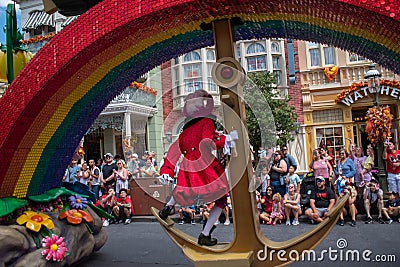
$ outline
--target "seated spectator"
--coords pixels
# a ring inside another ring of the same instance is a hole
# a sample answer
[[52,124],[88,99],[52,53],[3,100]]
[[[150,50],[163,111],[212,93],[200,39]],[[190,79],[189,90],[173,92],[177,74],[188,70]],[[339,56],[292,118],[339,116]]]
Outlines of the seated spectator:
[[181,225],[184,224],[186,219],[190,219],[192,225],[194,225],[196,224],[194,219],[195,211],[196,213],[195,207],[193,204],[192,206],[188,206],[180,207],[178,211],[180,216],[180,220],[179,224]]
[[354,187],[349,184],[351,183],[346,183],[345,187],[343,189],[341,194],[340,194],[339,198],[343,197],[347,194],[349,194],[349,197],[345,204],[340,216],[339,223],[340,226],[344,226],[344,219],[347,214],[350,214],[352,220],[350,224],[352,227],[356,226],[356,220],[357,210],[355,206],[355,202],[357,197],[357,191]]
[[[100,207],[106,211],[108,212],[106,213],[112,214],[113,209],[116,204],[117,198],[116,200],[115,192],[113,188],[111,188],[108,190],[108,194],[106,194],[102,195],[102,197],[100,201]],[[103,226],[108,226],[109,224],[109,220],[106,220],[103,222]]]
[[396,196],[394,192],[388,192],[387,194],[389,199],[388,200],[385,204],[384,208],[382,210],[383,215],[387,218],[386,224],[391,224],[393,221],[392,217],[393,218],[397,217],[397,218],[400,223],[400,218],[398,217],[400,212],[399,213],[400,205],[400,201],[396,199]]
[[285,194],[284,201],[284,207],[286,218],[286,225],[291,225],[290,218],[291,215],[295,216],[294,217],[292,224],[293,225],[295,226],[299,224],[298,217],[302,213],[300,203],[300,194],[296,192],[295,191],[295,185],[291,183],[288,187],[288,192],[289,193]]
[[317,188],[310,194],[310,208],[305,211],[306,216],[311,219],[312,223],[316,222],[319,223],[323,221],[326,218],[327,214],[335,204],[335,196],[333,192],[330,188],[325,186],[325,179],[322,177],[316,177]]
[[125,224],[129,224],[131,221],[131,212],[132,204],[131,200],[127,195],[127,191],[125,188],[121,188],[123,189],[120,189],[120,195],[118,199],[117,200],[116,204],[113,208],[113,212],[116,218],[118,223],[122,221],[124,221]]
[[[304,177],[301,182],[300,189],[300,204],[303,212],[309,208],[310,208],[310,201],[311,193],[316,190],[316,180],[314,175],[313,172],[308,172]],[[324,178],[325,177],[319,176],[316,177]]]
[[370,183],[367,186],[364,191],[364,205],[367,215],[367,221],[364,223],[369,224],[373,222],[373,220],[371,214],[371,210],[378,211],[378,217],[377,221],[382,224],[386,223],[382,220],[383,197],[383,190],[378,187],[378,183],[376,179],[371,179]]
[[204,205],[202,211],[202,223],[204,223],[208,220],[209,214],[214,205],[214,202],[210,202],[205,204]]
[[274,192],[272,187],[270,186],[268,186],[266,190],[266,196],[262,196],[260,202],[263,207],[263,210],[259,216],[261,220],[262,223],[271,224],[272,222],[272,218],[271,218],[273,199],[273,194]]
[[280,223],[284,217],[284,213],[282,211],[282,202],[281,204],[282,199],[280,193],[275,193],[273,196],[272,211],[270,217],[272,219],[273,219],[272,225],[274,225],[275,226],[279,219]]

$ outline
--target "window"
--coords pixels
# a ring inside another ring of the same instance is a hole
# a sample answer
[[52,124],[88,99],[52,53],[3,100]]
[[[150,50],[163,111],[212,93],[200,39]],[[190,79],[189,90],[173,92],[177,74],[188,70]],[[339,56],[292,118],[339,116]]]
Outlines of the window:
[[274,70],[281,69],[281,65],[280,63],[281,57],[279,56],[273,56],[272,58],[273,68]]
[[330,47],[316,43],[311,42],[310,41],[308,50],[309,54],[309,59],[310,67],[319,67],[327,65],[334,65],[335,63],[335,49],[334,47]]
[[215,55],[213,50],[207,50],[207,60],[211,61],[215,60]]
[[184,62],[196,61],[200,61],[201,59],[200,54],[197,52],[192,51],[192,52],[187,53],[184,57]]
[[333,47],[324,47],[323,50],[324,51],[325,65],[333,65],[334,63],[334,51]]
[[202,82],[201,64],[197,64],[193,64],[185,65],[184,68],[184,79],[185,89],[186,93],[190,93],[196,90],[203,89]]
[[215,92],[217,91],[217,87],[213,79],[212,78],[212,71],[213,63],[207,63],[207,80],[208,90],[211,91]]
[[282,75],[280,70],[273,70],[273,73],[276,79],[277,85],[280,85],[281,83],[281,77]]
[[315,129],[316,131],[316,142],[315,146],[317,147],[321,146],[325,146],[327,150],[329,155],[333,156],[334,158],[338,158],[340,149],[343,148],[344,142],[343,129],[342,125],[338,127],[326,127],[322,128],[320,127]]
[[256,54],[265,52],[265,48],[262,44],[256,43],[254,44],[250,44],[247,49],[247,54]]
[[319,123],[338,122],[343,122],[343,113],[341,109],[334,109],[332,110],[327,110],[317,111],[313,111],[312,115],[313,117],[313,122],[315,123]]
[[271,45],[271,52],[274,53],[279,53],[280,51],[280,44],[277,42],[272,42]]
[[314,43],[310,43],[309,49],[310,59],[310,63],[311,67],[315,67],[320,66],[320,53],[319,49],[318,44]]
[[362,56],[358,55],[354,53],[349,53],[349,62],[365,61],[366,59]]
[[181,94],[181,92],[179,82],[179,68],[175,68],[174,71],[174,80],[175,78],[174,82],[176,91],[176,96],[182,95]]
[[247,57],[247,67],[248,71],[265,70],[267,69],[266,56],[257,56],[255,57]]
[[185,80],[185,90],[187,93],[191,93],[197,90],[203,89],[202,84],[202,83],[201,79],[193,79],[189,80]]
[[179,64],[179,57],[178,57],[174,59],[174,63],[175,65]]

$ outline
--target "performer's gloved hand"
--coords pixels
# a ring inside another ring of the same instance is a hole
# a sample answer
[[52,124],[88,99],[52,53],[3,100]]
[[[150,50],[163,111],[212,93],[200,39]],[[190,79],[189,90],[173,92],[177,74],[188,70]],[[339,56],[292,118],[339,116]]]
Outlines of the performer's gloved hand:
[[232,140],[238,140],[239,139],[237,130],[234,130],[229,133],[229,134]]
[[164,184],[167,184],[169,182],[173,182],[173,180],[170,176],[169,174],[162,174],[159,178],[160,182]]

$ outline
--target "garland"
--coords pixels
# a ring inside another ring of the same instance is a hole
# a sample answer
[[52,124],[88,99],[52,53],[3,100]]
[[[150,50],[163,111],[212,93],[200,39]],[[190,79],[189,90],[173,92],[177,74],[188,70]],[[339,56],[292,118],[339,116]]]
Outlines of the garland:
[[366,116],[366,131],[368,135],[368,138],[374,146],[375,145],[385,141],[385,139],[391,139],[391,129],[393,116],[390,112],[390,106],[382,106],[380,107],[373,107],[368,109]]
[[25,40],[22,40],[19,42],[25,45],[27,44],[40,42],[44,41],[49,40],[55,36],[57,34],[53,33],[50,33],[50,34],[43,36],[39,36],[30,38]]
[[141,83],[135,81],[133,82],[128,86],[132,88],[137,88],[135,89],[140,90],[148,94],[155,96],[157,95],[157,90],[154,89],[150,87],[145,86]]
[[[340,93],[335,96],[335,102],[337,103],[344,99],[345,98],[350,94],[355,91],[361,88],[368,86],[368,82],[363,81],[361,82],[355,82],[349,87],[345,89]],[[384,79],[380,80],[380,85],[384,86],[388,86],[393,87],[400,89],[400,81],[388,80],[382,80]]]

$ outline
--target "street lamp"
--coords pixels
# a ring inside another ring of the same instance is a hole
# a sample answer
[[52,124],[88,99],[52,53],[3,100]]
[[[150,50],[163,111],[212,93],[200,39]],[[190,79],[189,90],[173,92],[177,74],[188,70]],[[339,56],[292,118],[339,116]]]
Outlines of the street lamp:
[[375,64],[371,64],[369,65],[369,69],[367,72],[364,76],[365,79],[368,79],[368,87],[371,93],[375,93],[374,98],[374,106],[378,107],[378,98],[380,82],[380,77],[383,75],[379,73],[379,71],[375,69]]
[[[383,75],[375,68],[375,64],[371,64],[369,65],[369,69],[367,72],[364,76],[364,78],[368,80],[368,86],[369,92],[374,93],[374,100],[373,104],[377,109],[379,105],[379,98],[380,87],[379,89],[380,83],[380,77]],[[380,142],[377,145],[377,157],[375,157],[377,163],[378,169],[378,173],[379,181],[381,185],[381,189],[386,188],[386,174],[382,156],[383,152],[383,144],[384,143]]]

